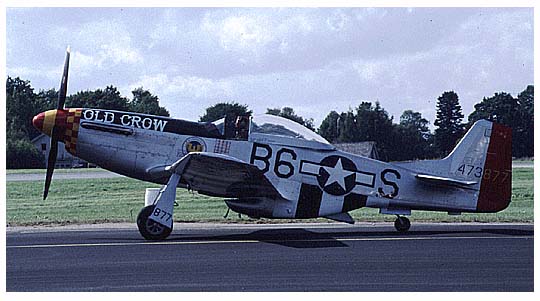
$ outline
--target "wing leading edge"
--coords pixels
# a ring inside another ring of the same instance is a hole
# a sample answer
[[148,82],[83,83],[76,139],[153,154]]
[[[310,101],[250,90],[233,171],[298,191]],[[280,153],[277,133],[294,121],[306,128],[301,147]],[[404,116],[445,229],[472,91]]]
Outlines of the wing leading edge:
[[268,197],[273,198],[282,197],[265,175],[255,166],[233,157],[221,154],[201,152],[194,152],[186,155],[170,166],[164,169],[172,173],[175,173],[181,176],[181,182],[186,184],[192,189],[208,195],[225,197],[238,198]]

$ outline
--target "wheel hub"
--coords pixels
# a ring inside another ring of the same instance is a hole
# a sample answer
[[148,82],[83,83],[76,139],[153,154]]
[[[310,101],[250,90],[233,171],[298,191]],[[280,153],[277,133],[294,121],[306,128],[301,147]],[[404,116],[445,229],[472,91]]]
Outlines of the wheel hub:
[[162,234],[164,230],[164,226],[148,218],[145,225],[148,232],[154,235],[158,235]]

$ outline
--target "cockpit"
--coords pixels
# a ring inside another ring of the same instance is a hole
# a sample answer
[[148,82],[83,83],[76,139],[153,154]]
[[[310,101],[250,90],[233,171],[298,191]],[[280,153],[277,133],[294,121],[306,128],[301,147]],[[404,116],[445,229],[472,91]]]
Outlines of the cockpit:
[[305,127],[300,124],[285,118],[277,116],[265,114],[263,115],[254,116],[252,120],[250,132],[251,135],[259,135],[261,134],[274,135],[295,138],[295,139],[310,140],[319,142],[329,144],[326,140],[314,132]]
[[213,123],[225,139],[244,140],[257,142],[278,143],[301,146],[321,148],[334,148],[331,144],[319,135],[298,123],[288,119],[273,115],[265,114],[263,115],[256,115],[252,117],[243,116],[233,117],[235,116],[228,117],[218,120]]

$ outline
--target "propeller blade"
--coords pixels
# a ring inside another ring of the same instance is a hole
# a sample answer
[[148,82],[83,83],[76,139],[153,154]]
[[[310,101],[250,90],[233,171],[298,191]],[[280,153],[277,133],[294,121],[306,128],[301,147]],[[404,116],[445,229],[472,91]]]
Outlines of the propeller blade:
[[46,199],[48,194],[54,170],[57,157],[58,149],[58,140],[56,131],[56,126],[53,126],[51,137],[50,149],[49,152],[48,159],[46,176],[45,183],[43,199],[44,200]]
[[[52,128],[51,133],[50,147],[47,164],[47,168],[44,191],[43,197],[44,201],[47,197],[52,179],[57,157],[59,136],[64,134],[60,133],[61,130],[56,126],[56,118],[55,123]],[[68,46],[66,50],[66,56],[65,60],[63,73],[58,96],[58,100],[57,109],[63,111],[66,98],[69,66],[70,54],[70,47]]]
[[68,73],[69,68],[70,52],[70,48],[69,45],[66,51],[66,56],[63,73],[59,92],[57,109],[64,109],[64,106],[66,98],[67,91]]

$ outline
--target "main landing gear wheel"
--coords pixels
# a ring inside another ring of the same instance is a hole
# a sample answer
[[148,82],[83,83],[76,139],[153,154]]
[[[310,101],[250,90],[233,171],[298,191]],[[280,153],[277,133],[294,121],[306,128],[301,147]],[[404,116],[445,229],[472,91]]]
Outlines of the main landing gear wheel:
[[156,205],[152,205],[143,208],[140,212],[137,218],[137,225],[140,233],[145,239],[150,240],[162,240],[168,237],[172,231],[172,229],[158,223],[148,218],[152,213]]
[[394,223],[394,225],[397,231],[401,233],[404,233],[408,231],[411,225],[409,219],[405,217],[401,216],[398,216]]

